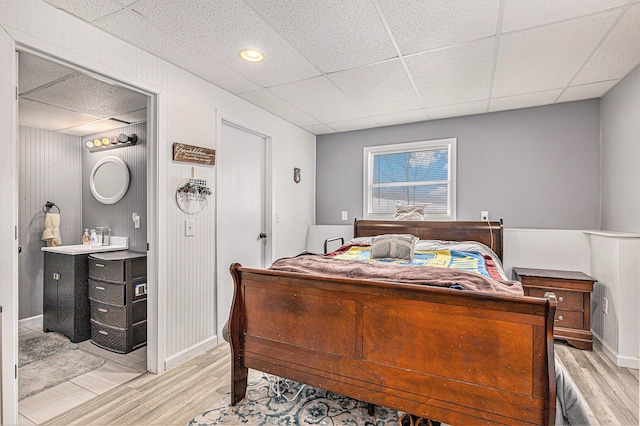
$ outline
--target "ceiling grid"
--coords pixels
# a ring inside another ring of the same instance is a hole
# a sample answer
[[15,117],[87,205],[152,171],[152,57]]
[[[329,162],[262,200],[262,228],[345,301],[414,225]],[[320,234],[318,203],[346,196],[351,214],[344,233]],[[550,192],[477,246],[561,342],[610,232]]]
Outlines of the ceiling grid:
[[[291,0],[191,0],[187,2],[166,0],[46,0],[46,2],[216,85],[315,134],[344,131],[601,97],[640,63],[640,3],[636,0],[545,0],[462,0],[448,3],[438,0],[325,0],[318,2]],[[241,61],[236,52],[246,48],[259,48],[267,57],[262,63],[251,64]]]

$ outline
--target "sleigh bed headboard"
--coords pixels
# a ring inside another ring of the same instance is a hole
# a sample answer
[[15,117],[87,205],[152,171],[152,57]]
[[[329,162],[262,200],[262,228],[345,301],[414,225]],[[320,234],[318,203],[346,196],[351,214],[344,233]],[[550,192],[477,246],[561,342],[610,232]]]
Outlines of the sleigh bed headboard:
[[354,223],[354,237],[365,237],[386,234],[411,234],[423,240],[468,241],[476,241],[484,244],[489,247],[503,260],[503,226],[502,221],[487,222],[463,221],[398,221],[364,220],[356,219]]

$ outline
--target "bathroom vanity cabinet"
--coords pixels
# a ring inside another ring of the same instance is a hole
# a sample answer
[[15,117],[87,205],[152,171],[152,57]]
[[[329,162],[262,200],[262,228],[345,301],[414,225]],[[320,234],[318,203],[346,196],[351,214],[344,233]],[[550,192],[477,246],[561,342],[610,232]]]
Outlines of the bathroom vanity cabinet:
[[146,344],[147,332],[147,273],[146,254],[127,251],[106,253],[95,253],[89,256],[89,295],[91,311],[91,340],[93,344],[108,350],[120,353],[128,353]]
[[89,339],[91,335],[90,322],[90,309],[87,284],[88,272],[87,262],[88,254],[71,255],[44,251],[43,301],[43,330],[47,332],[54,331],[66,336],[75,343]]

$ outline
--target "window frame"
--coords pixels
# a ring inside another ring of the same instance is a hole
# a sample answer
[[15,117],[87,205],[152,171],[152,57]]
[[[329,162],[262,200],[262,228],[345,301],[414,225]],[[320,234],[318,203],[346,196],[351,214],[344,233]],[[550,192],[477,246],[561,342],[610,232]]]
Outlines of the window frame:
[[446,138],[441,139],[364,147],[363,150],[363,218],[373,220],[394,220],[395,213],[372,213],[372,200],[374,155],[376,155],[428,150],[433,150],[446,148],[448,151],[448,178],[446,182],[448,190],[447,201],[447,214],[443,215],[425,214],[424,220],[440,221],[455,221],[457,216],[456,207],[456,183],[457,143],[457,138]]

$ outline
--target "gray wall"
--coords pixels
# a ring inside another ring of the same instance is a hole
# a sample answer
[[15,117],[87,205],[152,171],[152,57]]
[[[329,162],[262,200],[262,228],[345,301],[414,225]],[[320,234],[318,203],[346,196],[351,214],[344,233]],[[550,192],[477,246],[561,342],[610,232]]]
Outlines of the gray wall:
[[[112,235],[129,237],[129,248],[136,251],[146,251],[146,244],[147,240],[146,229],[147,224],[146,207],[146,123],[127,126],[117,129],[86,136],[82,138],[83,147],[86,141],[100,138],[116,136],[121,133],[128,135],[135,133],[138,137],[137,145],[93,153],[83,148],[82,153],[83,186],[82,191],[83,202],[82,209],[82,228],[94,228],[100,226],[112,228]],[[94,165],[105,156],[116,156],[122,159],[128,166],[130,173],[130,185],[126,194],[119,202],[109,205],[99,203],[92,195],[89,185],[89,177]],[[131,217],[133,212],[137,212],[141,218],[140,228],[135,228]]]
[[[318,136],[316,146],[317,155],[316,224],[350,224],[355,217],[362,217],[363,147],[453,137],[457,138],[457,220],[480,220],[480,210],[489,210],[491,220],[503,218],[506,227],[586,229],[599,229],[600,220],[600,100],[595,99],[584,101],[409,124]],[[349,221],[341,221],[342,210],[348,210]]]
[[640,233],[640,192],[638,185],[640,178],[640,67],[637,67],[605,95],[601,100],[602,140],[602,229],[616,231]]
[[[19,192],[19,241],[22,251],[19,255],[19,320],[42,314],[43,286],[43,269],[44,257],[41,248],[47,244],[41,240],[44,227],[44,214],[41,207],[48,201],[55,203],[60,209],[60,232],[62,244],[67,245],[79,244],[81,240],[81,232],[78,226],[81,219],[81,191],[82,181],[80,137],[67,135],[51,131],[20,126],[19,131],[20,148],[19,159],[20,163]],[[55,208],[51,212],[58,212]]]

